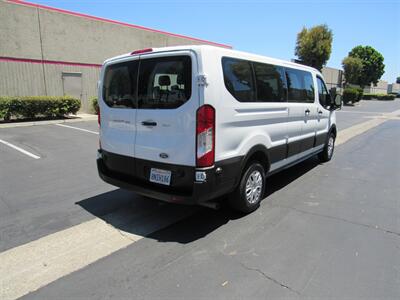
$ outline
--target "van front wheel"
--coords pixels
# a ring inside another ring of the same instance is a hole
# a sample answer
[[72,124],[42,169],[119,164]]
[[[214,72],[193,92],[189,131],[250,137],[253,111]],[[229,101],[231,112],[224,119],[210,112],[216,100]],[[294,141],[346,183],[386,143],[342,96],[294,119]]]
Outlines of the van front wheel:
[[231,207],[236,210],[245,213],[250,213],[258,208],[263,197],[265,189],[265,171],[262,165],[257,162],[251,162],[247,167],[243,174],[239,184],[235,191],[230,195],[229,200]]
[[328,138],[322,152],[321,152],[317,155],[321,162],[326,162],[330,161],[333,155],[335,143],[335,136],[333,132],[330,132],[328,136]]

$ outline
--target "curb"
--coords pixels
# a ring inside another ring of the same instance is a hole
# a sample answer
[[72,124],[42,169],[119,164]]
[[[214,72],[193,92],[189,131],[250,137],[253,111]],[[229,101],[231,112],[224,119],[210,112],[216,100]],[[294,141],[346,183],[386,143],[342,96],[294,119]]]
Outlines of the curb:
[[97,115],[89,115],[84,114],[86,115],[77,115],[75,118],[71,119],[50,120],[41,121],[23,122],[8,123],[0,124],[0,128],[4,128],[23,127],[31,126],[46,125],[57,124],[66,123],[70,123],[81,122],[97,120]]

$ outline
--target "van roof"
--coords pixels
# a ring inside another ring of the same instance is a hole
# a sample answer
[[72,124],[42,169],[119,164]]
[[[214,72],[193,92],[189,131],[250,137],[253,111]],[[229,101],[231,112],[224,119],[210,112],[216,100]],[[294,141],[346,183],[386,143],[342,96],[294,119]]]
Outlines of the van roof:
[[[315,72],[321,74],[317,69],[308,66],[293,62],[279,59],[257,54],[225,48],[209,45],[183,45],[179,46],[175,46],[152,48],[151,53],[164,52],[183,50],[192,50],[196,52],[200,52],[203,50],[212,50],[215,54],[215,50],[219,52],[221,56],[229,56],[240,57],[244,59],[254,60],[258,60],[262,61],[267,59],[269,63],[274,64],[297,68],[301,69]],[[117,56],[107,59],[104,63],[114,61],[132,56],[131,52],[125,54]]]

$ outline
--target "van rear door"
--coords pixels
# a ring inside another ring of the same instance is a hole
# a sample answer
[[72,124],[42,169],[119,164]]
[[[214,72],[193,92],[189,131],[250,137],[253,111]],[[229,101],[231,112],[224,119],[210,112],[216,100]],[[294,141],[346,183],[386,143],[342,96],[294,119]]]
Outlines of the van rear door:
[[[139,62],[138,57],[132,57],[127,60],[106,64],[102,72],[102,85],[99,91],[99,101],[101,116],[100,137],[101,147],[105,152],[104,160],[106,165],[110,170],[132,176],[135,172],[134,157],[135,130],[136,122],[136,105],[137,81]],[[106,152],[111,153],[109,156]]]
[[138,92],[136,118],[136,136],[135,140],[136,176],[149,180],[149,169],[152,165],[151,162],[165,163],[182,166],[195,166],[195,153],[196,111],[199,106],[199,94],[194,74],[197,74],[197,64],[196,55],[191,51],[175,51],[141,55],[140,60],[138,84]]

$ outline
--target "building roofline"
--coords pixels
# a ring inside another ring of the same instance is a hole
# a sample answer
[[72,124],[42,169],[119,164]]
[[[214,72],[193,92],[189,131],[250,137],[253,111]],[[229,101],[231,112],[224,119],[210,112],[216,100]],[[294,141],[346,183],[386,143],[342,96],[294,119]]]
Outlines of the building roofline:
[[31,7],[35,7],[41,9],[57,12],[70,15],[88,19],[119,25],[132,28],[144,30],[148,31],[181,38],[187,39],[212,45],[227,48],[232,48],[232,46],[220,43],[205,40],[197,38],[169,32],[150,28],[142,26],[118,21],[104,18],[67,10],[39,4],[21,0],[7,0],[7,2]]

